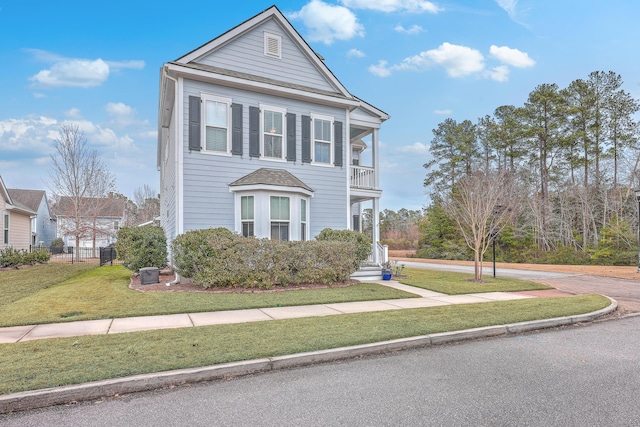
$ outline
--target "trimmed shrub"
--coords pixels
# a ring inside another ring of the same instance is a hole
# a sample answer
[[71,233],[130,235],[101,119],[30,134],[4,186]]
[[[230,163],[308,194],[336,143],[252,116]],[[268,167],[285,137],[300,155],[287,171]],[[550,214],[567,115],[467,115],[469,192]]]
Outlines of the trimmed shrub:
[[328,228],[324,228],[316,238],[319,241],[335,241],[350,242],[355,245],[355,254],[359,263],[367,259],[371,253],[372,249],[372,240],[360,232],[349,230],[335,230]]
[[118,257],[123,263],[124,267],[135,272],[144,267],[156,267],[161,268],[165,266],[167,261],[167,248],[166,237],[162,227],[155,225],[149,225],[140,227],[122,227],[118,232],[118,239],[115,245]]
[[40,263],[47,263],[50,259],[50,253],[46,250],[36,250],[30,253],[25,250],[17,250],[11,247],[8,247],[0,251],[0,267],[18,267],[22,265],[34,265]]
[[224,228],[217,229],[193,230],[179,236],[175,239],[172,246],[176,271],[183,276],[191,278],[195,284],[205,287],[222,287],[271,288],[275,285],[285,286],[290,285],[318,283],[328,284],[345,281],[357,269],[359,262],[356,256],[356,247],[353,242],[337,241],[286,242],[263,239],[246,238],[235,234]]

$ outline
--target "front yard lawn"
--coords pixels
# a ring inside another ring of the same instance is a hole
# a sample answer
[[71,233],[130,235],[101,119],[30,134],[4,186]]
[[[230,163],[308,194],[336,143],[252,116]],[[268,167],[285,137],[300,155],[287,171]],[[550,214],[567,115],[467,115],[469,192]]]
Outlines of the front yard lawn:
[[402,273],[407,277],[399,279],[401,283],[450,295],[492,292],[509,292],[554,289],[548,286],[524,280],[487,276],[483,276],[484,283],[478,283],[473,281],[474,276],[470,274],[444,271],[407,268]]
[[[131,272],[121,266],[105,267],[48,264],[15,271],[0,272],[0,296],[0,326],[11,326],[81,320],[128,317],[165,314],[201,312],[271,307],[334,303],[341,302],[411,298],[417,295],[374,284],[362,283],[342,288],[334,288],[266,293],[236,294],[219,294],[176,292],[138,292],[128,288]],[[5,298],[8,293],[11,297]]]
[[205,366],[221,363],[313,351],[435,333],[585,313],[604,308],[611,303],[607,298],[597,295],[529,299],[367,313],[224,325],[57,339],[49,339],[0,345],[0,394],[10,393],[167,370]]

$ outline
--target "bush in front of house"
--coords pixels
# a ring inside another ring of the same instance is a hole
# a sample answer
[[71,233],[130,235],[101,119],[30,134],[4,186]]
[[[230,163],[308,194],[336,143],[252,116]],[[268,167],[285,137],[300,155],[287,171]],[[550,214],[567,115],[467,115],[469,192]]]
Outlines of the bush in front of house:
[[336,230],[328,228],[324,228],[316,238],[316,240],[325,241],[335,241],[352,242],[356,248],[356,256],[359,263],[365,260],[370,256],[372,249],[372,240],[362,233],[351,230]]
[[162,227],[155,225],[148,225],[140,227],[122,227],[118,232],[117,241],[115,245],[118,257],[123,263],[124,267],[135,272],[144,267],[156,267],[161,268],[165,266],[167,261],[167,250],[166,237]]
[[50,249],[52,254],[59,254],[63,252],[64,246],[64,242],[62,238],[55,238],[51,243]]
[[37,250],[30,252],[23,250],[18,250],[11,247],[8,247],[0,251],[0,267],[18,267],[24,265],[32,265],[45,263],[50,260],[50,253],[46,250]]
[[192,230],[177,237],[172,244],[176,271],[183,276],[191,278],[195,284],[205,287],[222,287],[271,288],[276,285],[282,286],[315,283],[328,284],[345,281],[356,270],[359,263],[356,257],[356,248],[353,242],[334,241],[285,242],[262,239],[246,238],[235,234],[226,229]]

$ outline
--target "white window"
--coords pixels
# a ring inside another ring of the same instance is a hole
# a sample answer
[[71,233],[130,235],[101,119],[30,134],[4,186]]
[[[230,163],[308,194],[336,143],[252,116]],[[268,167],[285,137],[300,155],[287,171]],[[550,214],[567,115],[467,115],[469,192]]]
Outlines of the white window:
[[281,36],[264,32],[264,52],[265,56],[281,59]]
[[230,152],[230,109],[231,99],[202,94],[203,109],[203,117],[202,124],[203,122],[204,147],[205,152],[226,153]]
[[9,216],[8,214],[4,214],[3,227],[3,244],[8,246],[9,242]]
[[307,239],[307,202],[305,199],[301,199],[300,202],[300,240],[302,241],[306,241]]
[[242,235],[245,237],[254,237],[254,196],[241,196],[241,217]]
[[118,231],[120,227],[119,226],[119,222],[120,221],[116,220],[114,222],[114,230],[117,231]]
[[271,240],[281,240],[288,241],[289,239],[290,205],[290,201],[289,197],[275,196],[270,196],[270,220],[271,232],[270,234]]
[[313,136],[313,162],[321,164],[332,164],[332,124],[333,120],[331,117],[319,116],[313,116],[312,124],[313,128],[312,134]]
[[260,105],[262,113],[261,117],[262,123],[262,152],[264,157],[268,158],[281,159],[285,159],[285,132],[284,119],[286,115],[286,110],[280,108]]

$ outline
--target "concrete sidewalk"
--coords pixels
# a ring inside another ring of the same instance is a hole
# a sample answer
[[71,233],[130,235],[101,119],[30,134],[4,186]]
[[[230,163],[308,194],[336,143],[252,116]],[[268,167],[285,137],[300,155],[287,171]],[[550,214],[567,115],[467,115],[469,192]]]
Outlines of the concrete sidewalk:
[[13,343],[40,339],[107,334],[163,329],[263,321],[369,312],[438,306],[531,298],[536,296],[505,292],[495,292],[461,295],[448,295],[401,284],[396,281],[366,280],[417,295],[421,298],[415,298],[337,303],[314,305],[208,312],[93,320],[0,328],[0,343]]

